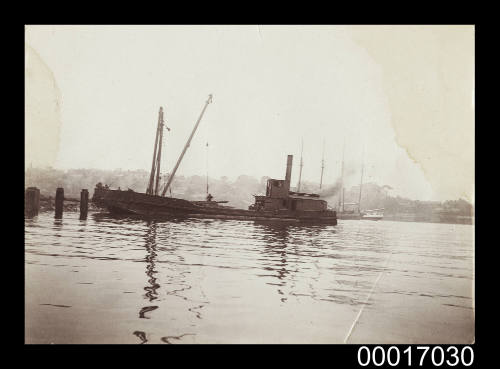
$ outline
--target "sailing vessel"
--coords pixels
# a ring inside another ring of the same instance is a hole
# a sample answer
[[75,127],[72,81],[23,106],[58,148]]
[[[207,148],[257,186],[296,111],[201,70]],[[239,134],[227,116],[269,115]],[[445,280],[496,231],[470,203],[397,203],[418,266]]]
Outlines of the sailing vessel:
[[[362,214],[360,210],[361,193],[363,173],[363,169],[362,169],[359,195],[359,199],[358,203],[345,203],[344,173],[344,160],[345,144],[344,140],[343,151],[341,169],[341,184],[339,197],[338,212],[338,218],[342,220],[359,220],[362,218]],[[346,209],[346,205],[349,207]],[[354,207],[357,206],[357,209]]]
[[363,220],[379,220],[383,219],[383,213],[384,209],[382,208],[380,209],[376,209],[366,210],[366,212],[362,217]]
[[207,201],[189,201],[184,199],[165,196],[174,178],[176,172],[200,122],[207,107],[212,101],[212,95],[210,95],[178,160],[161,194],[159,187],[159,166],[161,158],[161,150],[162,132],[164,125],[162,108],[160,111],[150,178],[146,193],[139,193],[132,190],[124,191],[111,189],[99,183],[96,186],[92,200],[96,205],[108,209],[110,213],[134,215],[150,219],[179,218],[197,218],[295,222],[308,223],[320,223],[336,225],[337,219],[336,212],[328,209],[328,205],[326,201],[319,198],[319,194],[303,193],[290,191],[291,175],[293,156],[288,154],[284,180],[268,179],[265,195],[254,195],[255,201],[247,210],[234,208],[223,204],[228,201],[213,201],[211,195],[207,197]]
[[358,204],[356,203],[343,203],[343,205],[342,209],[338,214],[338,218],[344,220],[360,220],[362,217],[362,213],[361,213],[356,209],[346,209],[345,205],[350,205],[355,206]]

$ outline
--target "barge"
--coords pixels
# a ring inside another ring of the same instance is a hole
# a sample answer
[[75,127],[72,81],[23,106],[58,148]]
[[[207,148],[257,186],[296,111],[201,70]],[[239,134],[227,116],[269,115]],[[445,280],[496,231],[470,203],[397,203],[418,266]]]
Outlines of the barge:
[[131,190],[125,191],[106,188],[99,184],[95,188],[92,200],[96,205],[108,209],[110,213],[135,215],[151,219],[180,218],[196,218],[271,221],[281,221],[307,223],[316,223],[336,225],[337,221],[336,212],[328,209],[327,202],[319,198],[317,194],[298,193],[290,191],[290,179],[293,156],[288,154],[286,176],[284,180],[268,179],[265,196],[254,195],[255,201],[248,210],[232,208],[220,202],[211,200],[203,201],[191,201],[183,199],[135,192]]
[[255,201],[248,209],[239,209],[224,205],[227,201],[214,201],[209,193],[206,201],[191,201],[184,199],[165,196],[183,156],[187,149],[206,108],[212,99],[211,94],[202,112],[162,192],[159,191],[159,168],[161,157],[161,143],[164,125],[162,107],[160,111],[153,160],[149,184],[145,193],[141,193],[130,190],[111,189],[101,183],[97,183],[92,199],[94,204],[105,209],[114,214],[126,214],[138,216],[149,219],[194,218],[269,221],[274,221],[337,225],[337,216],[335,211],[328,208],[328,203],[317,194],[294,192],[290,190],[291,175],[293,159],[293,155],[288,155],[287,159],[285,179],[267,179],[266,195],[254,195]]

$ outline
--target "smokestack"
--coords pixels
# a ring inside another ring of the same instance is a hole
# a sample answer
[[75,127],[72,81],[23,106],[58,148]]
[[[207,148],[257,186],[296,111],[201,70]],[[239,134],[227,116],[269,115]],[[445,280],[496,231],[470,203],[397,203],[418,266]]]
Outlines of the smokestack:
[[288,155],[287,158],[287,164],[285,180],[286,181],[287,181],[289,185],[291,181],[291,174],[293,158],[293,155]]

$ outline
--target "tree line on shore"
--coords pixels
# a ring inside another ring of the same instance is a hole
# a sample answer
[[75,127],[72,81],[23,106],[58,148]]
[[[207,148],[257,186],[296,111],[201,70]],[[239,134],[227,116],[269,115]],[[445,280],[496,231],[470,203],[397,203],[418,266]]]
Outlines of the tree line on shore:
[[[130,189],[139,192],[145,192],[149,179],[149,172],[142,170],[122,170],[76,169],[62,170],[51,168],[28,168],[25,172],[25,187],[35,186],[39,188],[42,197],[55,197],[56,187],[63,187],[67,198],[79,198],[81,189],[88,189],[91,197],[97,183],[107,184],[110,188],[126,190]],[[472,217],[474,211],[472,205],[464,199],[450,200],[442,202],[413,200],[397,196],[389,196],[391,187],[386,185],[382,186],[375,183],[367,183],[362,186],[361,210],[377,209],[384,208],[384,215],[411,214],[417,217],[430,217],[434,214],[449,214],[457,216]],[[226,200],[230,206],[245,209],[254,202],[253,195],[264,194],[268,177],[257,178],[246,175],[241,175],[232,181],[228,177],[214,178],[208,177],[208,192],[217,200]],[[207,180],[205,176],[194,175],[189,177],[178,175],[173,182],[167,196],[179,197],[189,200],[204,200],[207,194]],[[339,205],[340,187],[338,182],[332,185],[325,185],[320,191],[318,183],[304,181],[301,185],[301,192],[310,192],[319,193],[328,203],[329,207],[337,209]],[[344,192],[344,202],[357,208],[359,197],[359,186],[353,186]],[[160,182],[166,182],[166,175]],[[292,186],[292,191],[297,189]]]

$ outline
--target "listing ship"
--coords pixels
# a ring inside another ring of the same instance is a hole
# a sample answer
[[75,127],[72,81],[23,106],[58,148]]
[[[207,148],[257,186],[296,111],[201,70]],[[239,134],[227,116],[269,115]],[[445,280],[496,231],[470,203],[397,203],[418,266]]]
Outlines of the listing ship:
[[290,191],[290,186],[293,156],[288,154],[287,160],[285,180],[267,179],[266,195],[254,195],[256,201],[246,210],[224,205],[228,201],[214,201],[212,196],[208,194],[206,201],[191,201],[179,198],[165,196],[174,177],[177,169],[190,143],[207,107],[212,101],[212,95],[210,95],[194,128],[166,184],[160,194],[159,177],[160,179],[161,146],[164,125],[162,108],[160,110],[150,180],[146,193],[140,193],[130,190],[111,189],[106,185],[98,183],[95,188],[92,200],[96,206],[106,208],[110,213],[134,215],[150,219],[179,218],[196,218],[293,222],[337,225],[336,211],[329,209],[326,201],[319,198],[319,194],[303,193]]

